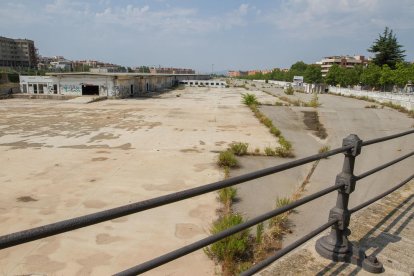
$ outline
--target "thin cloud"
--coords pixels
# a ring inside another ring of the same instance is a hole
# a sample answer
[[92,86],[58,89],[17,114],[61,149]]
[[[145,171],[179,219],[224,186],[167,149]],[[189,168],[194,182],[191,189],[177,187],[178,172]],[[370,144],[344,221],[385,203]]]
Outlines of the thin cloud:
[[[388,1],[366,0],[342,0],[338,1],[322,0],[292,0],[285,1],[277,8],[263,16],[265,22],[274,26],[280,30],[289,31],[288,33],[293,37],[303,37],[301,38],[316,37],[354,35],[362,29],[377,28],[380,23],[383,27],[389,24],[393,26],[396,20],[392,17],[388,16],[390,9]],[[401,0],[401,5],[397,5],[393,2],[392,8],[398,7],[399,10],[407,7],[413,10],[413,3],[408,0]],[[406,25],[412,22],[412,12],[410,16],[398,17],[399,25]]]

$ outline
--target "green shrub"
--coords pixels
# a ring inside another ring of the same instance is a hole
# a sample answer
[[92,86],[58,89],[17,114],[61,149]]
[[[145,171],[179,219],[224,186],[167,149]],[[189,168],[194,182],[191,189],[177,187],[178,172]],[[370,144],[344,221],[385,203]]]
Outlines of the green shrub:
[[265,126],[269,128],[273,126],[272,120],[271,120],[268,118],[264,116],[263,115],[263,119],[262,122]]
[[291,150],[286,149],[282,147],[277,147],[275,150],[275,155],[279,157],[285,158],[290,157],[294,157],[294,156]]
[[219,157],[217,163],[220,167],[227,167],[231,168],[232,167],[236,167],[238,164],[238,162],[233,152],[226,150],[227,151],[220,152]]
[[237,189],[233,187],[228,187],[218,190],[219,200],[223,205],[225,214],[229,214],[231,211],[231,207],[235,198],[236,198],[237,194]]
[[274,149],[270,147],[266,147],[264,150],[266,156],[275,156],[276,154],[275,150]]
[[292,157],[294,156],[292,152],[292,144],[283,137],[285,136],[280,135],[279,138],[279,142],[280,146],[275,149],[275,155],[285,158],[288,157]]
[[289,85],[284,91],[285,94],[289,95],[293,95],[294,94],[294,90],[292,86]]
[[275,126],[271,126],[270,129],[270,133],[271,133],[276,136],[279,137],[281,135],[281,131],[276,127]]
[[318,100],[317,94],[315,93],[312,99],[307,105],[307,106],[317,108],[319,105],[320,107],[320,104]]
[[235,155],[240,156],[246,155],[247,154],[248,144],[249,143],[245,143],[240,142],[236,143],[232,143],[230,146],[230,151],[232,151]]
[[258,244],[262,243],[263,240],[264,226],[263,222],[262,222],[258,224],[256,228],[256,243]]
[[328,145],[324,145],[326,146],[322,146],[319,150],[318,152],[320,153],[324,153],[330,150],[330,146]]
[[242,94],[242,103],[243,103],[248,106],[260,104],[259,103],[257,99],[256,95],[248,93],[244,94]]
[[[276,238],[281,237],[282,233],[283,234],[287,227],[286,225],[287,221],[288,215],[290,211],[283,213],[271,219],[270,220],[269,224],[270,230],[271,235]],[[290,198],[286,197],[281,197],[283,198],[277,198],[276,201],[276,207],[277,209],[285,206],[291,203],[292,202]]]
[[292,144],[283,137],[285,136],[280,135],[279,138],[279,142],[280,146],[287,150],[291,150],[292,148]]
[[[237,267],[236,263],[246,251],[249,247],[249,230],[247,229],[225,238],[218,241],[214,243],[208,247],[203,250],[210,258],[222,262],[223,275],[234,275]],[[244,222],[243,217],[238,214],[229,214],[220,218],[214,222],[210,231],[212,235],[216,234],[234,226],[238,225]]]

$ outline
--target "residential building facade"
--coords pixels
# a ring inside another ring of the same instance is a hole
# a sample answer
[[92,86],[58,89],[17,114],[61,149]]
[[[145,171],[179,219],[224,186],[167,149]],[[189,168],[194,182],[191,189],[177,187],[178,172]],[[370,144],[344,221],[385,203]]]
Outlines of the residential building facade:
[[228,71],[228,76],[231,77],[235,77],[246,76],[248,75],[248,71]]
[[335,64],[345,68],[353,68],[357,65],[361,65],[363,66],[368,64],[368,60],[363,56],[359,55],[355,56],[332,56],[326,57],[319,62],[316,63],[321,65],[321,69],[322,75],[324,78],[326,76],[330,68]]
[[151,74],[195,74],[195,70],[191,69],[183,68],[163,67],[152,67],[149,69]]
[[15,39],[3,37],[0,37],[0,67],[29,68],[33,68],[37,67],[37,58],[35,45],[33,40],[23,39]]

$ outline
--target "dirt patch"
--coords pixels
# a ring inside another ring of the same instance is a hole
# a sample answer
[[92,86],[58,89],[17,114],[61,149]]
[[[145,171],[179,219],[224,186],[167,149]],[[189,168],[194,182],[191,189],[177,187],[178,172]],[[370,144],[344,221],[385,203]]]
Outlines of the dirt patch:
[[95,157],[97,158],[93,158],[90,160],[95,161],[104,161],[108,159],[107,157]]
[[19,202],[29,202],[38,201],[37,199],[33,198],[30,196],[20,196],[22,197],[18,197],[17,200]]
[[318,113],[315,111],[301,111],[304,115],[304,119],[303,120],[304,124],[308,127],[308,129],[313,131],[313,134],[322,139],[326,139],[328,135],[324,126],[320,123]]

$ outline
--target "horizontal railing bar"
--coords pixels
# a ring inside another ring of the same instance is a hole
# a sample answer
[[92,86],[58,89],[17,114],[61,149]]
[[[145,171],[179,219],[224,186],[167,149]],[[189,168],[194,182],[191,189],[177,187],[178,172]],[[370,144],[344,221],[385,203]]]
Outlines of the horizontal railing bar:
[[285,255],[291,251],[309,240],[322,232],[331,226],[335,224],[339,220],[335,219],[329,221],[311,232],[282,249],[277,252],[274,256],[272,256],[257,264],[240,274],[242,276],[249,276],[254,274],[258,272],[272,263]]
[[406,184],[411,180],[414,178],[414,174],[412,175],[403,181],[399,184],[394,187],[375,197],[353,208],[349,210],[351,214],[360,210],[384,197],[391,193],[400,188]]
[[251,227],[257,224],[288,211],[298,207],[308,202],[332,192],[344,186],[344,184],[338,184],[340,185],[335,185],[310,195],[277,209],[273,210],[240,224],[227,229],[219,233],[215,234],[193,243],[155,258],[136,266],[115,274],[116,275],[135,275],[143,273],[157,267],[193,252],[207,246],[224,238]]
[[356,180],[360,180],[368,176],[384,169],[401,161],[413,155],[414,155],[414,151],[410,152],[412,153],[407,154],[396,159],[386,163],[382,165],[368,171],[355,177]]
[[0,249],[6,248],[36,240],[55,235],[85,227],[132,214],[169,204],[217,190],[245,182],[279,172],[283,171],[315,161],[324,158],[344,152],[352,148],[352,145],[347,146],[331,150],[324,153],[312,155],[307,157],[282,164],[231,178],[178,192],[134,203],[90,214],[46,225],[21,231],[6,235],[0,237]]
[[391,135],[383,137],[370,140],[364,141],[362,142],[362,146],[365,146],[381,142],[389,140],[396,138],[397,138],[414,133],[414,129],[412,129],[404,132]]

